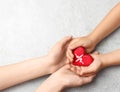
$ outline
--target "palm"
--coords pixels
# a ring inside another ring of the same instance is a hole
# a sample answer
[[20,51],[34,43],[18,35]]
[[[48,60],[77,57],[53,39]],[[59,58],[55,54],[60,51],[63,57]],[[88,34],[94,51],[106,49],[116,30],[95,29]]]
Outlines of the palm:
[[[61,75],[64,82],[65,82],[67,87],[71,87],[80,86],[87,83],[91,82],[93,78],[93,76],[86,77],[82,77],[77,74],[77,72],[71,70],[71,67],[75,67],[77,71],[77,68],[75,66],[65,65],[64,67],[59,70],[58,70],[57,74],[58,72],[60,77]],[[79,80],[79,81],[78,82],[78,80]]]
[[103,66],[100,53],[96,52],[92,54],[92,56],[94,59],[93,63],[89,66],[87,67],[81,67],[82,71],[81,70],[81,75],[88,76],[94,74],[95,74],[100,71],[103,67]]
[[[75,73],[68,69],[68,70],[63,71],[64,75],[63,76],[65,81],[67,81],[68,85],[68,86],[75,87],[73,86],[78,86],[82,85],[82,77],[79,76]],[[66,80],[69,78],[71,80]],[[79,81],[78,82],[78,80],[79,80]]]

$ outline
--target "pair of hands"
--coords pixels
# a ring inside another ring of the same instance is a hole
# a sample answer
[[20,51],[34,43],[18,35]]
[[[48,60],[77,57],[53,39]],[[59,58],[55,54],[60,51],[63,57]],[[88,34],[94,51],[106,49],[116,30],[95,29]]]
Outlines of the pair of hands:
[[[65,38],[56,44],[51,50],[48,55],[51,61],[51,73],[53,73],[53,75],[56,75],[60,73],[61,75],[65,75],[67,76],[67,74],[70,76],[78,76],[80,79],[78,80],[83,80],[83,78],[87,77],[89,80],[91,75],[92,76],[102,69],[103,68],[108,66],[110,64],[105,63],[105,59],[103,54],[99,54],[98,52],[91,54],[94,59],[93,63],[89,66],[87,67],[83,67],[69,66],[73,68],[63,68],[68,66],[63,66],[66,64],[73,61],[74,55],[73,57],[72,50],[80,46],[84,46],[89,54],[95,47],[97,43],[98,43],[107,36],[114,31],[114,29],[118,28],[120,24],[119,22],[120,16],[115,16],[118,15],[119,11],[120,4],[117,4],[101,22],[90,35],[82,37],[75,38],[73,39],[70,37]],[[72,81],[70,82],[68,83],[74,84],[75,82],[77,86],[77,84],[76,80],[73,79],[73,81],[69,76],[68,78],[64,77],[62,77],[63,79],[66,78],[68,80]],[[119,64],[118,59],[116,59],[116,63],[111,65],[115,65]],[[107,55],[107,59],[110,55],[111,56],[112,53],[111,53]],[[85,80],[83,84],[89,82]],[[66,73],[61,70],[63,69],[65,71],[69,73],[67,73]],[[115,63],[112,61],[108,63]],[[110,25],[109,21],[112,21]],[[67,48],[67,52],[66,50]],[[66,57],[67,54],[67,58]],[[68,58],[68,60],[66,59]],[[60,67],[61,69],[59,69]],[[68,53],[65,53],[66,52]],[[80,77],[81,76],[83,77]]]
[[[68,57],[69,61],[73,61],[74,55],[73,57],[72,50],[74,49],[80,46],[81,46],[85,47],[87,52],[89,53],[92,52],[92,51],[95,47],[97,43],[93,41],[91,37],[89,36],[86,36],[82,37],[74,38],[70,43],[68,47],[67,54],[67,59]],[[95,74],[103,68],[105,67],[105,65],[103,61],[105,60],[102,60],[103,54],[98,53],[100,52],[95,52],[90,55],[94,58],[94,60],[93,62],[90,66],[86,67],[81,66],[81,72],[79,74],[82,76],[87,76],[94,75]]]
[[[66,37],[59,41],[59,42],[56,43],[51,49],[47,56],[49,60],[52,60],[49,62],[51,67],[50,69],[50,73],[54,73],[52,75],[55,78],[52,78],[57,81],[63,81],[64,84],[63,84],[65,87],[75,87],[75,86],[81,86],[81,85],[91,82],[95,75],[95,74],[93,74],[89,76],[82,76],[80,74],[83,73],[83,70],[84,68],[83,69],[81,67],[75,66],[70,64],[70,62],[72,62],[72,60],[69,60],[71,58],[70,56],[67,56],[71,54],[72,57],[72,54],[70,52],[72,52],[72,49],[73,49],[77,47],[77,44],[74,44],[75,42],[78,43],[79,41],[76,41],[77,39],[80,39],[83,40],[83,42],[86,42],[87,43],[85,40],[87,40],[87,38],[84,38],[82,39],[82,38],[76,38],[76,39],[73,39],[71,36]],[[71,46],[74,47],[74,48],[71,49],[69,49],[69,46]],[[89,47],[88,47],[88,50],[89,50]],[[81,40],[80,42],[82,42]],[[72,45],[73,43],[74,45]],[[75,47],[74,45],[76,45]],[[93,49],[93,47],[91,47]],[[84,46],[84,45],[81,45]],[[88,43],[89,44],[89,43]],[[86,46],[85,46],[86,47]],[[91,49],[90,49],[91,50]],[[72,58],[73,58],[73,57]]]

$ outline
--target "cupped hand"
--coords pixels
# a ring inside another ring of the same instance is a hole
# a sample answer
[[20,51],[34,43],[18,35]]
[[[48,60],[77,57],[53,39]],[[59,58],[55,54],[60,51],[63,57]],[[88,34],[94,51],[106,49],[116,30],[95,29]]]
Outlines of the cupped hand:
[[65,37],[59,41],[52,47],[47,56],[48,60],[49,60],[51,69],[51,73],[53,73],[54,72],[67,63],[69,62],[67,62],[66,53],[67,47],[69,43],[72,39],[72,36],[68,36],[66,37]]
[[102,54],[101,54],[98,52],[93,52],[95,53],[91,54],[94,59],[93,63],[89,66],[87,67],[81,66],[81,70],[80,75],[83,76],[89,76],[95,74],[101,70],[103,67],[104,69],[104,66],[102,58]]
[[73,56],[72,52],[73,50],[78,47],[81,46],[85,47],[85,48],[87,52],[88,53],[89,53],[94,49],[96,45],[89,36],[84,36],[82,37],[78,37],[73,39],[70,43],[68,47],[66,55],[69,60],[72,61],[73,61],[74,54]]
[[54,73],[53,73],[52,77],[53,76],[55,80],[56,78],[56,81],[58,81],[64,84],[61,84],[65,86],[63,87],[75,87],[83,85],[91,82],[95,76],[96,75],[92,75],[87,77],[83,77],[79,75],[79,73],[81,70],[81,68],[79,67],[74,66],[69,64],[68,64],[64,66]]

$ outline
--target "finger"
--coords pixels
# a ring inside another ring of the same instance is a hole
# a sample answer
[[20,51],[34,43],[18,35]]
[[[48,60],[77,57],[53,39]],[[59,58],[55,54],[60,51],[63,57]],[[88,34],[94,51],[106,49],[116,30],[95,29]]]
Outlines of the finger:
[[69,57],[70,55],[71,63],[73,60],[74,56],[71,50],[68,50],[67,53]]
[[72,40],[72,36],[67,36],[65,37],[61,40],[58,42],[63,48],[66,44],[67,45],[68,42]]
[[86,48],[86,52],[89,53],[93,50],[90,48]]
[[69,61],[69,64],[72,60],[72,58],[68,55],[70,54],[66,53],[66,56]]
[[96,74],[94,73],[86,73],[88,74],[81,75],[79,76],[86,77]]
[[92,76],[84,77],[83,78],[83,84],[90,83],[96,75],[90,75]]
[[75,65],[71,64],[70,63],[71,67],[75,67]]
[[95,51],[93,54],[97,55],[100,54],[98,51]]
[[81,71],[80,75],[88,75],[92,73],[94,73],[94,68],[91,66],[87,66],[89,67],[81,67]]
[[69,52],[66,52],[66,56],[69,60],[71,63],[73,60],[74,59],[70,56]]
[[71,66],[71,72],[72,70],[75,74],[76,72],[76,67],[75,66]]
[[76,42],[76,38],[72,38],[72,40],[69,44],[69,46]]
[[66,64],[70,64],[70,62],[68,58],[67,57]]
[[80,66],[76,66],[77,72],[75,72],[79,75],[80,75],[81,69],[81,67]]
[[68,47],[68,48],[72,50],[78,47],[84,45],[82,43],[76,42],[72,44]]
[[71,57],[74,58],[74,56],[72,52],[72,50],[68,49],[68,52]]

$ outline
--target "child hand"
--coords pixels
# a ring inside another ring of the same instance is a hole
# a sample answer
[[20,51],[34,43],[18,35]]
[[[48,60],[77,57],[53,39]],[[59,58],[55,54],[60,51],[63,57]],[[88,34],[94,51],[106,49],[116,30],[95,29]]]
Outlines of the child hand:
[[68,37],[65,37],[56,43],[51,49],[47,56],[48,60],[49,62],[50,60],[51,73],[55,72],[55,71],[67,63],[67,62],[66,58],[67,60],[65,53],[66,55],[66,49],[69,43],[72,39],[72,37],[70,36],[66,36]]
[[71,61],[73,61],[73,57],[74,57],[72,53],[72,49],[73,50],[78,47],[81,46],[85,47],[85,48],[88,53],[92,51],[94,48],[96,44],[94,43],[90,37],[91,36],[86,36],[82,37],[74,38],[70,43],[68,47],[67,52],[66,54],[68,59]]
[[95,74],[103,68],[104,66],[102,58],[102,54],[100,54],[97,52],[96,52],[92,54],[92,56],[94,59],[93,63],[89,66],[87,67],[85,67],[81,66],[81,70],[80,75],[83,76],[87,76]]

